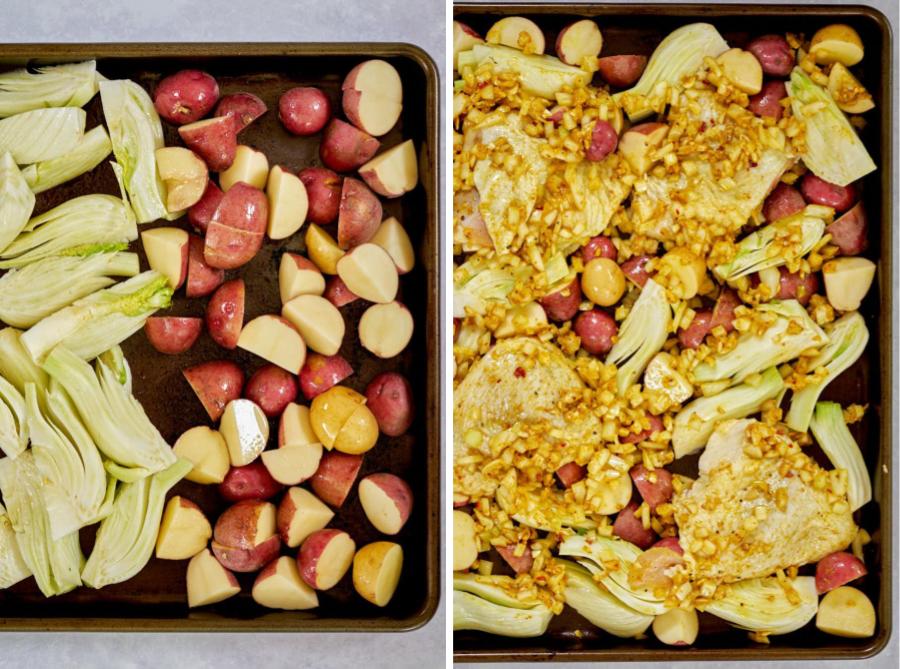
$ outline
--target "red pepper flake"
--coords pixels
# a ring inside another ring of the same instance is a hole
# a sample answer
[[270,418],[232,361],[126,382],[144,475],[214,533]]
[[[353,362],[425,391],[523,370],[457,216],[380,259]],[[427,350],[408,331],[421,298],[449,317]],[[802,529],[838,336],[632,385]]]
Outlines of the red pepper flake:
[[526,375],[526,371],[521,367],[517,367],[514,372],[515,377],[520,378],[524,378]]

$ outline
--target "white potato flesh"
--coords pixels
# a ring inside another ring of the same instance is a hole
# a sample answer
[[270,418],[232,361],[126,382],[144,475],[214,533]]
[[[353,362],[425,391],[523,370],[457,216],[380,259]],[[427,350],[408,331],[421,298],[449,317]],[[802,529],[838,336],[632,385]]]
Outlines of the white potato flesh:
[[323,355],[335,355],[340,349],[345,333],[345,323],[342,315],[338,308],[325,298],[317,295],[306,294],[297,296],[283,305],[282,314],[298,331],[309,348]]
[[380,358],[392,358],[404,350],[411,340],[414,328],[414,322],[411,314],[407,308],[398,302],[392,302],[385,304],[375,304],[368,308],[359,321],[359,338],[363,347]]
[[388,252],[374,243],[365,243],[358,246],[338,260],[336,266],[338,275],[352,293],[365,300],[377,303],[387,303],[393,301],[397,294],[399,283],[397,268]]

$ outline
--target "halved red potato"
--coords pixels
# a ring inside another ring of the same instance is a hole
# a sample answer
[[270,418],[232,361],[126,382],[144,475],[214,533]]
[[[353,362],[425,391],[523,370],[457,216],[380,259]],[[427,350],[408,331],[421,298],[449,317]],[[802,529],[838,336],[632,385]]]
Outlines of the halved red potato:
[[415,253],[409,237],[405,229],[396,218],[390,217],[382,221],[375,234],[370,241],[384,249],[392,258],[399,274],[405,274],[411,271],[415,264]]
[[196,69],[186,69],[167,76],[158,83],[153,94],[154,106],[161,117],[174,124],[190,123],[201,118],[211,110],[219,96],[219,87],[215,79],[207,73]]
[[297,561],[301,576],[304,582],[316,590],[327,590],[335,586],[344,576],[352,564],[356,546],[350,535],[341,530],[330,528],[313,532],[304,540],[297,557]]
[[280,483],[286,485],[296,485],[312,477],[317,470],[323,454],[322,445],[317,443],[302,445],[286,445],[274,450],[263,451],[261,455],[262,461],[273,478]]
[[308,199],[306,189],[300,178],[276,165],[270,171],[267,183],[266,192],[269,204],[267,234],[270,239],[277,240],[284,239],[294,234],[302,225],[306,219],[308,208]]
[[588,19],[583,19],[570,24],[561,30],[557,38],[555,48],[558,58],[565,63],[579,68],[586,62],[593,67],[603,47],[603,40],[601,32],[595,21]]
[[204,258],[208,265],[222,269],[234,269],[242,266],[252,260],[262,247],[264,239],[264,233],[251,232],[227,226],[212,220],[207,229],[205,241]]
[[254,233],[265,233],[267,228],[268,214],[268,201],[265,193],[260,189],[244,182],[237,182],[225,193],[210,222],[210,227],[217,223],[229,228]]
[[238,145],[236,149],[234,159],[229,167],[219,174],[219,187],[226,192],[236,183],[242,182],[259,189],[264,188],[268,177],[269,165],[265,154],[245,145]]
[[229,470],[230,461],[226,444],[224,439],[219,432],[206,426],[196,426],[185,431],[174,444],[173,451],[177,457],[189,460],[193,465],[193,469],[184,477],[190,481],[203,484],[217,484],[222,482]]
[[187,209],[197,203],[203,197],[209,178],[209,173],[206,165],[202,159],[192,151],[186,148],[173,146],[161,148],[156,150],[157,171],[166,188],[166,209],[171,212],[179,212]]
[[186,585],[188,604],[190,608],[212,604],[222,601],[239,593],[241,588],[234,574],[229,571],[210,553],[209,549],[205,548],[191,559],[187,568]]
[[239,366],[232,361],[222,360],[217,360],[198,364],[183,370],[183,374],[203,406],[212,421],[218,421],[229,402],[240,397],[244,382],[244,376]]
[[838,213],[848,210],[858,199],[858,193],[856,185],[841,186],[827,182],[811,172],[807,172],[801,181],[800,188],[804,198],[807,202],[832,207]]
[[619,151],[632,168],[639,174],[644,175],[655,162],[652,155],[655,149],[661,145],[667,135],[669,127],[665,124],[657,122],[647,122],[632,127],[623,134],[618,144]]
[[638,464],[630,470],[631,477],[641,497],[653,511],[658,505],[668,502],[671,498],[673,493],[672,476],[670,472],[662,467],[651,471],[642,464]]
[[187,146],[202,158],[209,170],[216,172],[221,172],[231,166],[235,158],[237,146],[237,129],[234,119],[230,116],[219,116],[182,126],[178,130],[179,134]]
[[343,281],[339,276],[333,276],[328,279],[323,296],[338,308],[342,307],[353,302],[360,297],[351,292]]
[[501,19],[493,24],[486,34],[486,42],[493,44],[498,44],[523,50],[527,49],[533,53],[543,54],[545,49],[545,41],[543,33],[539,27],[532,20],[519,16],[510,16]]
[[820,560],[816,566],[815,580],[817,592],[823,594],[842,586],[866,575],[867,570],[863,562],[851,553],[840,551],[828,555]]
[[283,305],[282,315],[295,327],[311,350],[329,356],[337,354],[342,344],[345,332],[345,326],[343,317],[337,308],[323,297],[316,295],[299,295]]
[[211,545],[213,553],[222,565],[233,571],[245,573],[258,571],[265,565],[277,557],[280,550],[280,539],[277,535],[273,535],[257,546],[250,548],[239,548],[223,544],[213,539]]
[[345,172],[355,170],[370,160],[375,155],[381,143],[372,136],[356,127],[339,119],[333,119],[325,129],[319,152],[320,159],[325,166],[337,172]]
[[407,379],[402,375],[396,372],[384,372],[379,374],[370,381],[365,390],[366,406],[371,410],[377,421],[381,432],[386,435],[395,437],[404,434],[412,424],[414,412],[414,404],[411,387]]
[[189,499],[176,495],[169,499],[162,517],[157,538],[155,555],[159,559],[181,560],[190,558],[206,548],[208,540],[212,537],[212,527],[198,505]]
[[408,484],[400,478],[390,473],[375,473],[367,476],[360,481],[359,488],[359,498],[367,518],[376,529],[383,534],[394,535],[400,531],[407,521],[412,509],[413,499],[412,492]]
[[864,638],[874,636],[876,624],[876,613],[872,602],[862,591],[850,586],[842,586],[826,593],[820,602],[816,617],[816,627],[826,633],[841,637],[852,638]]
[[405,306],[399,302],[394,301],[383,304],[374,304],[368,308],[359,321],[359,335],[360,341],[364,348],[381,358],[391,358],[403,351],[409,343],[412,337],[414,326],[414,322],[411,314]]
[[495,548],[503,559],[513,570],[517,575],[530,573],[534,560],[530,549],[526,547],[524,551],[521,555],[516,555],[516,545],[500,546]]
[[569,462],[557,469],[555,473],[563,487],[568,488],[579,481],[585,478],[587,472],[587,468],[574,462]]
[[403,551],[400,545],[392,542],[381,541],[367,544],[357,552],[353,559],[353,584],[358,594],[368,601],[380,607],[386,606],[392,598],[400,579],[403,563]]
[[678,537],[671,536],[669,537],[665,537],[654,543],[651,548],[666,548],[673,551],[679,555],[683,555],[684,551],[680,544]]
[[318,598],[315,591],[302,581],[295,559],[285,556],[281,556],[271,562],[262,569],[255,580],[252,590],[252,596],[255,602],[268,608],[287,610],[308,610],[318,606]]
[[214,116],[230,116],[234,119],[235,131],[239,132],[267,111],[267,106],[258,96],[247,92],[240,92],[223,96],[219,101],[214,112]]
[[267,500],[282,492],[283,486],[273,478],[261,460],[255,460],[249,464],[242,466],[231,467],[218,488],[220,495],[227,500],[235,502],[246,500]]
[[188,219],[191,224],[198,232],[205,233],[209,223],[224,195],[217,185],[210,179],[202,196],[188,211]]
[[287,252],[282,255],[279,266],[279,290],[282,303],[286,303],[296,296],[305,294],[322,295],[325,290],[325,280],[322,274],[313,262],[306,257],[293,253]]
[[256,318],[245,325],[241,332],[237,346],[257,355],[270,362],[294,374],[298,374],[305,361],[306,355],[306,345],[299,333],[287,320],[279,316],[271,315],[264,315]]
[[475,522],[470,514],[460,510],[453,510],[453,538],[452,561],[453,571],[463,571],[469,569],[479,557],[479,544]]
[[478,33],[468,25],[458,21],[453,21],[453,64],[454,70],[458,70],[458,62],[457,57],[460,52],[471,50],[477,44],[485,42]]
[[308,257],[324,274],[337,275],[337,262],[344,256],[345,252],[330,235],[316,224],[309,224],[305,236],[305,241]]
[[768,222],[773,222],[800,212],[805,208],[806,203],[802,195],[795,187],[780,181],[768,196],[764,202],[762,211],[764,219]]
[[579,279],[576,275],[567,286],[542,298],[540,304],[549,319],[558,322],[564,322],[575,317],[578,312],[582,299],[582,292]]
[[867,230],[867,220],[863,202],[860,201],[826,228],[826,232],[832,236],[831,243],[837,246],[840,251],[841,255],[850,256],[858,255],[866,248],[868,239]]
[[201,297],[208,295],[221,285],[224,280],[225,272],[221,269],[210,267],[206,262],[204,256],[204,240],[196,235],[190,235],[187,277],[186,286],[186,296],[190,298]]
[[350,492],[356,479],[363,460],[362,455],[353,455],[335,451],[324,453],[318,469],[311,479],[310,484],[315,495],[324,502],[337,509],[342,506]]
[[291,549],[298,546],[312,533],[326,527],[334,516],[334,512],[313,494],[304,488],[296,487],[290,487],[279,504],[276,522],[278,530],[284,544]]
[[258,457],[265,447],[269,436],[269,425],[265,415],[260,407],[250,400],[244,399],[238,399],[230,401],[224,410],[220,423],[220,431],[226,443],[228,449],[230,462],[234,466],[241,466],[249,464]]
[[418,183],[418,161],[412,140],[408,140],[381,153],[359,168],[360,176],[375,193],[390,198],[396,198],[414,189]]
[[776,77],[787,77],[795,65],[795,59],[794,52],[783,35],[768,34],[753,39],[745,48],[757,58],[765,74]]
[[141,238],[150,268],[166,277],[171,287],[176,290],[181,287],[187,277],[189,249],[189,236],[187,232],[179,228],[164,226],[141,232]]
[[222,347],[230,350],[237,347],[244,320],[246,291],[243,279],[238,278],[224,283],[217,289],[210,299],[206,309],[206,324],[211,338]]
[[622,271],[629,280],[639,287],[643,287],[649,279],[650,275],[646,267],[647,263],[654,257],[647,255],[643,255],[630,258],[621,264]]
[[615,151],[618,145],[618,134],[612,124],[607,121],[598,119],[594,124],[591,133],[591,142],[585,153],[585,159],[592,162],[600,162]]
[[364,183],[356,179],[345,177],[343,182],[338,221],[338,245],[343,249],[349,249],[360,245],[371,240],[377,230],[382,217],[382,207],[380,201]]
[[333,171],[323,167],[309,167],[300,171],[298,175],[306,188],[309,204],[307,217],[309,221],[323,226],[332,223],[338,216],[340,197],[342,186],[342,177]]
[[294,376],[285,370],[275,365],[264,365],[255,372],[248,381],[244,390],[244,396],[257,404],[269,418],[279,417],[286,407],[296,399],[298,392],[297,386]]
[[318,443],[318,438],[312,428],[309,416],[309,407],[291,402],[285,409],[281,416],[277,441],[279,447],[290,445],[303,445],[313,443]]
[[642,55],[616,55],[599,58],[597,62],[599,74],[610,85],[617,88],[629,88],[639,80],[647,64],[647,57]]
[[635,515],[638,505],[635,501],[631,501],[622,509],[618,512],[613,527],[613,533],[617,536],[624,540],[634,544],[640,548],[645,549],[649,548],[656,540],[656,536],[652,529],[645,529],[641,520]]
[[145,323],[145,332],[151,344],[158,352],[171,355],[183,353],[191,348],[199,336],[202,330],[202,320],[198,318],[184,317],[149,317]]
[[353,374],[353,368],[347,360],[339,355],[325,356],[318,353],[313,353],[308,356],[299,376],[300,388],[306,398],[310,400],[336,385]]
[[356,247],[342,257],[336,264],[337,273],[352,292],[367,301],[378,303],[390,303],[395,299],[399,285],[397,268],[391,256],[381,247],[372,243],[365,243]]
[[342,105],[346,116],[355,126],[376,137],[387,133],[396,124],[402,110],[403,91],[401,79],[396,69],[384,60],[374,59],[359,64],[349,72],[342,85],[343,96]]
[[222,513],[215,524],[212,547],[216,557],[225,567],[239,572],[256,571],[276,557],[280,546],[280,539],[276,532],[276,509],[273,504],[259,500],[243,500],[231,506]]

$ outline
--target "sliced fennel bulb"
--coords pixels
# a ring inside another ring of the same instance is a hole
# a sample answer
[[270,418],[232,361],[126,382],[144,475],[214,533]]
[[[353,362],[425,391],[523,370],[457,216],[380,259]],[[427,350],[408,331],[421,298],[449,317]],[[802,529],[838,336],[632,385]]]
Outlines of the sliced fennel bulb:
[[529,94],[554,100],[556,94],[564,87],[574,88],[585,85],[590,82],[591,74],[584,70],[566,64],[553,56],[538,54],[525,54],[521,50],[497,44],[478,43],[472,49],[472,64],[479,66],[488,61],[492,63],[494,73],[513,72],[517,74],[523,90]]
[[810,429],[820,446],[835,468],[848,471],[848,501],[853,512],[871,500],[872,494],[870,477],[860,449],[848,428],[840,405],[833,402],[819,402],[815,407],[814,415],[810,423]]
[[135,253],[97,253],[86,257],[68,256],[48,257],[7,273],[0,278],[0,320],[16,327],[27,328],[76,300],[115,283],[114,276],[134,277],[139,271],[139,259]]
[[28,447],[29,435],[26,414],[25,400],[16,388],[0,375],[0,450],[10,458],[15,459]]
[[32,72],[25,68],[14,70],[0,75],[0,117],[5,117],[36,109],[48,107],[83,107],[98,91],[99,77],[94,59],[83,62],[41,67]]
[[481,631],[503,636],[523,638],[540,636],[545,632],[553,615],[549,608],[541,604],[530,609],[512,608],[499,605],[465,591],[453,591],[453,629]]
[[499,585],[503,583],[512,583],[514,579],[508,576],[500,575],[491,575],[485,576],[471,573],[459,572],[454,572],[453,581],[453,591],[461,591],[470,593],[498,605],[510,608],[527,609],[533,608],[541,603],[537,599],[519,600]]
[[815,584],[815,578],[811,576],[799,576],[790,582],[800,599],[799,603],[794,604],[788,598],[781,583],[773,577],[746,580],[729,585],[727,594],[723,599],[715,600],[706,606],[704,610],[742,629],[767,633],[773,635],[786,634],[801,628],[815,616],[818,606],[818,596]]
[[4,251],[16,238],[26,226],[33,211],[35,200],[26,180],[8,151],[0,155],[0,252]]
[[69,152],[80,142],[84,134],[86,115],[83,109],[75,107],[38,109],[25,112],[0,120],[0,151],[9,151],[18,165],[35,163],[56,158]]
[[22,332],[11,327],[0,330],[0,375],[11,383],[20,394],[24,394],[27,383],[33,383],[42,390],[46,389],[49,382],[48,376],[34,361],[21,342]]
[[32,573],[25,562],[18,547],[15,531],[4,507],[0,503],[0,589],[5,589],[32,575]]
[[101,125],[96,127],[84,134],[80,142],[70,151],[59,157],[29,165],[21,172],[33,193],[40,193],[92,170],[104,160],[111,152],[112,148],[110,140],[105,128]]
[[574,609],[590,622],[608,633],[621,638],[632,638],[644,633],[654,620],[653,616],[640,613],[627,606],[594,580],[589,570],[578,564],[568,561],[563,561],[567,579],[564,593],[566,604]]

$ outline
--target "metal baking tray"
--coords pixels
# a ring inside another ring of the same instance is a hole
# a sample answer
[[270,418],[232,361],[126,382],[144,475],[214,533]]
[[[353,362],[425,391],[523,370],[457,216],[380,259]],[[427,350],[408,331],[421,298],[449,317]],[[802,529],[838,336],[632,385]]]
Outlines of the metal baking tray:
[[[105,631],[306,631],[365,632],[410,630],[426,623],[436,610],[439,594],[440,386],[438,157],[439,153],[437,68],[425,52],[409,44],[374,44],[225,43],[219,44],[45,44],[0,46],[0,68],[96,58],[98,70],[109,78],[131,78],[151,91],[162,77],[185,68],[200,68],[216,76],[223,94],[247,90],[262,98],[270,110],[241,133],[239,141],[264,151],[269,161],[295,171],[318,163],[319,135],[305,138],[288,135],[277,119],[278,97],[292,86],[309,85],[323,88],[339,114],[341,80],[354,65],[368,58],[384,58],[396,67],[404,84],[404,107],[399,123],[381,141],[387,148],[411,137],[420,155],[420,186],[402,198],[383,201],[386,216],[395,215],[407,229],[418,255],[415,270],[402,278],[400,299],[411,309],[416,323],[412,344],[397,358],[380,361],[360,347],[355,325],[366,306],[360,301],[341,308],[349,327],[341,351],[356,371],[345,383],[360,392],[379,371],[394,370],[406,373],[414,389],[416,418],[409,434],[396,438],[381,437],[377,446],[365,457],[360,476],[379,471],[395,472],[411,484],[415,500],[411,518],[395,540],[404,547],[404,564],[400,584],[390,604],[381,610],[355,594],[349,574],[334,589],[320,594],[320,607],[308,612],[280,612],[259,607],[249,595],[255,574],[238,574],[242,593],[221,603],[193,610],[187,608],[185,579],[186,561],[151,560],[137,576],[123,583],[96,590],[83,587],[59,597],[44,599],[30,578],[0,593],[0,630]],[[247,352],[222,350],[205,332],[189,352],[175,357],[158,354],[140,331],[122,345],[133,370],[136,397],[170,444],[187,428],[210,421],[180,372],[189,365],[213,359],[234,359],[248,375],[265,362]],[[228,274],[228,279],[241,275],[246,282],[246,321],[264,313],[280,313],[277,272],[280,255],[286,250],[303,252],[303,230],[282,242],[269,241],[249,264]],[[88,174],[37,196],[36,214],[73,197],[93,192],[118,193],[112,170],[106,162]],[[331,524],[349,532],[360,546],[381,537],[366,519],[354,489]],[[212,521],[228,504],[213,487],[182,481],[173,491],[197,502]],[[178,290],[168,315],[203,316],[206,299],[188,299]],[[89,128],[102,120],[99,94],[86,106]],[[180,144],[175,127],[164,123],[167,144]],[[93,530],[81,532],[85,551],[93,544]],[[185,218],[173,223],[188,228]]]
[[[595,18],[604,36],[603,55],[650,54],[663,37],[678,26],[702,20],[714,24],[731,46],[741,46],[760,34],[792,32],[809,35],[830,22],[848,23],[859,32],[867,53],[857,71],[876,101],[876,109],[868,113],[862,137],[879,169],[864,179],[864,199],[869,219],[869,248],[865,254],[878,262],[878,279],[861,308],[872,336],[863,358],[826,389],[823,399],[869,404],[865,420],[852,427],[873,479],[873,500],[858,512],[857,522],[872,534],[873,540],[864,553],[869,574],[857,584],[873,601],[877,614],[876,635],[868,639],[842,639],[819,632],[812,623],[790,635],[773,637],[769,646],[752,643],[746,634],[707,614],[701,614],[699,639],[691,648],[677,649],[663,645],[650,634],[645,640],[618,639],[596,628],[570,608],[553,619],[545,636],[531,639],[515,639],[472,632],[454,634],[454,652],[456,661],[664,661],[853,659],[873,656],[885,647],[892,631],[891,584],[892,470],[891,417],[895,410],[891,393],[892,351],[892,307],[896,295],[891,289],[895,242],[891,227],[893,167],[891,123],[895,74],[890,70],[893,48],[890,26],[885,16],[871,7],[822,5],[630,4],[611,5],[563,4],[455,4],[454,15],[483,35],[501,17],[515,15],[530,17],[542,28],[550,46],[561,29],[578,18]],[[688,460],[686,473],[696,473],[696,457]]]

